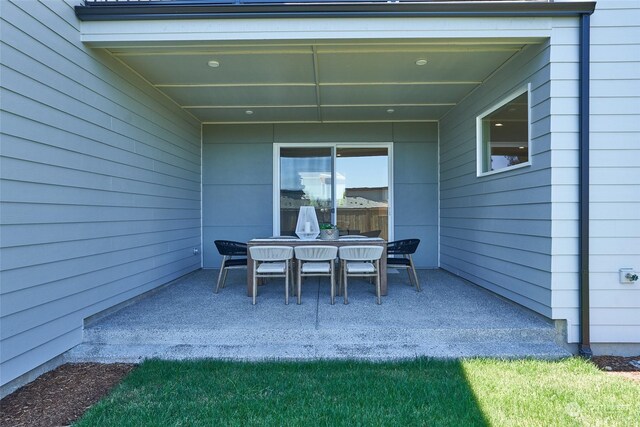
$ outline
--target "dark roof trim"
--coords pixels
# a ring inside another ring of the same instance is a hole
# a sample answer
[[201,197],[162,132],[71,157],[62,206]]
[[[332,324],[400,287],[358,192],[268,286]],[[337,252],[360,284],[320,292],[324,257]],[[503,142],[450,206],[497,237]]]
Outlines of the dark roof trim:
[[350,17],[532,17],[575,16],[594,13],[595,2],[500,1],[462,1],[440,2],[417,1],[381,2],[370,1],[330,2],[307,2],[303,0],[296,3],[287,3],[279,1],[260,0],[249,3],[231,3],[218,0],[205,1],[191,0],[130,2],[124,1],[107,1],[101,2],[85,0],[84,5],[76,6],[75,11],[78,18],[83,21],[138,20],[260,18],[290,18],[325,17],[329,18]]

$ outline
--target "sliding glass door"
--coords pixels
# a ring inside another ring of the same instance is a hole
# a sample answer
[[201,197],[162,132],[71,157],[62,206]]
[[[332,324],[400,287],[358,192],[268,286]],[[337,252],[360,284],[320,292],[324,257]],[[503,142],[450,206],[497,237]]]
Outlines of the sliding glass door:
[[320,223],[329,223],[337,225],[341,234],[361,234],[389,239],[390,171],[390,147],[386,145],[362,146],[327,144],[313,147],[303,146],[283,145],[276,148],[277,156],[276,171],[279,184],[278,192],[275,231],[282,235],[294,235],[297,217],[300,206],[314,206]]
[[378,235],[384,239],[388,239],[389,207],[389,170],[388,149],[384,147],[360,148],[336,148],[336,190],[337,226],[344,234],[362,234],[372,236]]
[[295,230],[299,208],[303,206],[314,206],[319,223],[332,223],[332,217],[334,202],[332,181],[333,169],[333,149],[329,147],[310,148],[290,147],[281,147],[280,152],[280,194],[279,198],[280,210],[280,235],[295,235]]

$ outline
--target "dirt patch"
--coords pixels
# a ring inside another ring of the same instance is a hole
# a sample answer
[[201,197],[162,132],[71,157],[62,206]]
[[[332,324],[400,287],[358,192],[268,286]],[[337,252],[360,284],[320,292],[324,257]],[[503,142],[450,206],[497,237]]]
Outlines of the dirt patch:
[[27,426],[31,427],[58,426],[65,426],[70,424],[81,417],[87,409],[101,399],[131,371],[135,365],[129,364],[109,364],[82,363],[78,364],[66,364],[42,375],[35,380],[0,400],[0,426]]
[[[65,364],[52,371],[44,374],[32,382],[14,392],[0,401],[0,426],[27,426],[32,427],[65,426],[70,424],[81,417],[87,409],[111,391],[135,366],[131,364],[108,364],[83,363],[79,364]],[[636,366],[630,362],[640,361],[640,357],[594,356],[592,362],[604,371],[640,382],[640,366]]]

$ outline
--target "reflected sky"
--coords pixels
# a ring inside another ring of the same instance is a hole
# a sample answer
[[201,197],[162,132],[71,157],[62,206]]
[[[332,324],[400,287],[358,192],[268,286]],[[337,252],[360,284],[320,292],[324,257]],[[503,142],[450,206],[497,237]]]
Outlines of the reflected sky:
[[[388,186],[387,156],[369,156],[367,157],[340,157],[336,158],[337,171],[346,181],[347,187],[352,188],[367,187],[371,188]],[[311,173],[327,177],[327,184],[330,184],[331,166],[331,157],[281,157],[281,188],[285,190],[303,190],[302,176]]]

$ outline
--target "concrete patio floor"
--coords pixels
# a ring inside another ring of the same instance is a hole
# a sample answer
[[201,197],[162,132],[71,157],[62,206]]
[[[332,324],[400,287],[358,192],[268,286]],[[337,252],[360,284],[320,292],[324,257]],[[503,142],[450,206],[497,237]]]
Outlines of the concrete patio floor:
[[65,362],[138,362],[147,358],[178,359],[207,358],[243,360],[271,360],[355,359],[382,360],[412,358],[422,356],[442,358],[473,357],[482,356],[508,358],[530,357],[557,358],[569,356],[570,352],[555,343],[556,331],[552,324],[540,316],[441,270],[419,270],[423,291],[418,293],[409,285],[405,272],[389,275],[389,293],[380,305],[375,304],[374,286],[364,281],[350,283],[348,306],[338,297],[335,305],[330,305],[329,284],[327,278],[310,278],[304,282],[301,306],[292,297],[289,305],[284,305],[284,281],[274,280],[259,288],[258,303],[254,307],[247,295],[244,271],[230,271],[225,288],[213,294],[218,270],[200,270],[183,277],[166,287],[87,326],[84,333],[84,343],[65,353]]

